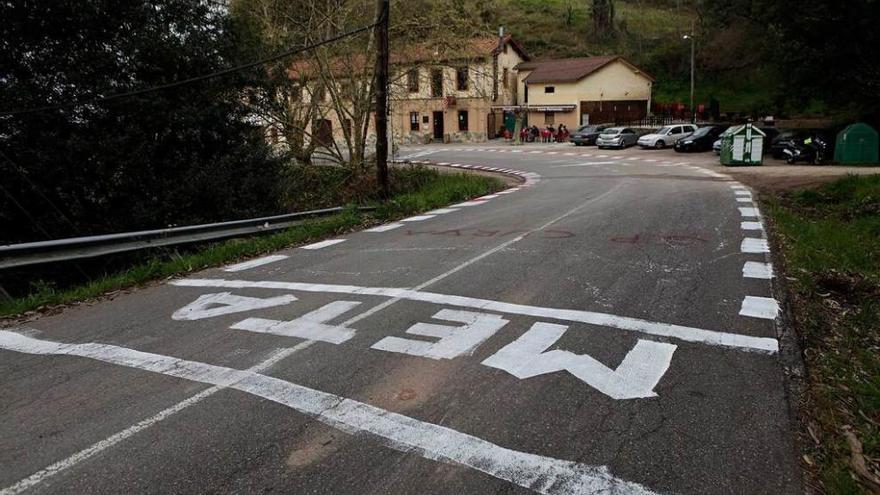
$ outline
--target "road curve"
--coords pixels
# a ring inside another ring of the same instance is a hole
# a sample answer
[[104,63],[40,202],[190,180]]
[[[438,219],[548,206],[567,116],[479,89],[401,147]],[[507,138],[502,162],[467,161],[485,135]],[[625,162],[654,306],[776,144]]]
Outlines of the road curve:
[[777,337],[780,324],[763,221],[747,187],[702,165],[713,157],[638,150],[606,151],[562,145],[460,145],[405,148],[397,158],[460,168],[487,168],[521,176],[525,183],[506,191],[400,221],[141,289],[92,305],[75,306],[22,327],[0,329],[0,493],[193,493],[216,492],[391,493],[802,493]]

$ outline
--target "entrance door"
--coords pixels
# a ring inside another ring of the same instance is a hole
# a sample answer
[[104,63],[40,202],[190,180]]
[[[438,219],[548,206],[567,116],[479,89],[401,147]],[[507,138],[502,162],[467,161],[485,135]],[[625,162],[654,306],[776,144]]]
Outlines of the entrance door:
[[435,111],[433,114],[433,136],[435,140],[442,141],[444,136],[444,113]]
[[315,141],[318,146],[327,147],[331,145],[333,139],[332,132],[332,124],[330,120],[324,119],[316,119],[314,125],[313,136]]
[[496,127],[496,117],[494,113],[488,113],[487,116],[487,138],[491,139],[499,137],[498,132],[498,127]]

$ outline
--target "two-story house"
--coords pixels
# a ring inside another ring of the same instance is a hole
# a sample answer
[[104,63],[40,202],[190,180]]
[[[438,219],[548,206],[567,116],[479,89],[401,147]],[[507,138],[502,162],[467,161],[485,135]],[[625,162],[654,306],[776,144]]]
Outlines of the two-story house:
[[650,113],[653,77],[619,56],[596,56],[590,57],[523,62],[517,66],[518,91],[521,96],[518,105],[528,113],[528,124],[541,126],[563,124],[572,129],[583,124],[613,123],[637,120],[643,118]]

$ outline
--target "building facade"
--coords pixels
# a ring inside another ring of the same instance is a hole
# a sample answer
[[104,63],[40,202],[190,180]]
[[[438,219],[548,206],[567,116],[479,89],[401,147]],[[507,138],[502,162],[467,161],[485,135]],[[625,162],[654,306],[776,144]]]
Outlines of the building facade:
[[520,108],[527,113],[528,125],[564,125],[572,129],[586,124],[613,123],[640,120],[650,113],[653,77],[619,56],[599,56],[594,57],[563,59],[521,63],[517,67],[518,92],[522,95],[518,103]]
[[[480,142],[500,136],[507,130],[513,132],[517,118],[525,116],[525,123],[538,126],[563,124],[572,129],[582,124],[629,121],[643,118],[650,112],[653,78],[621,57],[608,56],[532,61],[519,44],[509,36],[472,39],[463,47],[441,53],[423,44],[404,53],[392,53],[389,129],[394,142],[404,144],[422,144],[432,142]],[[353,124],[348,114],[365,116],[371,108],[363,109],[371,98],[358,99],[351,87],[343,88],[346,84],[345,72],[365,67],[366,61],[353,60],[334,70],[337,88],[322,87],[309,80],[308,73],[315,73],[309,62],[294,64],[289,72],[291,78],[302,82],[303,92],[291,101],[294,108],[310,108],[307,104],[317,102],[316,110],[300,112],[302,129],[294,134],[270,128],[270,139],[277,141],[280,134],[300,145],[304,142],[314,142],[323,147],[345,147],[346,135],[351,137],[354,125],[370,146],[375,140],[374,118],[362,119],[360,124]],[[361,112],[348,112],[355,102],[360,102]],[[351,102],[340,106],[339,101]]]

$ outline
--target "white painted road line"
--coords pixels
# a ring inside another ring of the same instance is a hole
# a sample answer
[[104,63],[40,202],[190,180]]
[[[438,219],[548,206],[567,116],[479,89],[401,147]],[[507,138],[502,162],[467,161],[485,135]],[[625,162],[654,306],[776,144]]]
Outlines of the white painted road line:
[[746,296],[743,301],[739,315],[765,319],[774,319],[778,316],[779,310],[779,303],[773,298],[750,296]]
[[211,279],[182,279],[170,281],[172,286],[190,287],[231,288],[237,289],[252,288],[376,296],[381,296],[425,302],[535,317],[569,321],[602,326],[716,346],[731,347],[749,351],[775,352],[779,349],[775,338],[763,338],[649,321],[635,318],[588,311],[542,307],[511,303],[492,300],[419,291],[410,289],[327,284],[317,284],[290,282]]
[[557,165],[552,167],[553,168],[579,167],[596,166],[601,165],[605,165],[614,164],[617,162],[609,161],[600,161],[598,162],[589,162],[574,164]]
[[762,238],[744,238],[741,244],[741,253],[770,253],[769,245],[767,240]]
[[278,261],[279,261],[289,258],[285,255],[271,255],[246,261],[241,263],[230,265],[224,268],[223,271],[230,272],[235,272],[247,270],[253,268]]
[[738,196],[746,196],[750,197],[753,195],[750,191],[742,189],[737,189],[733,192]]
[[773,270],[772,264],[759,262],[747,261],[743,267],[743,278],[772,279],[774,273]]
[[139,351],[112,345],[96,343],[72,344],[40,340],[7,331],[0,331],[0,348],[33,355],[76,356],[121,366],[236,390],[283,405],[349,434],[366,433],[379,438],[386,445],[397,450],[421,456],[427,459],[465,466],[540,493],[552,494],[595,493],[603,492],[639,495],[653,493],[643,486],[614,477],[605,466],[592,466],[508,449],[479,438],[445,427],[425,422],[364,403],[257,373]]
[[487,203],[487,201],[473,200],[453,205],[451,205],[455,208],[474,206],[478,206]]
[[388,224],[382,225],[372,228],[365,230],[365,232],[374,233],[380,233],[385,232],[399,228],[404,225],[401,223],[390,223]]
[[439,208],[441,209],[436,209],[428,212],[425,214],[431,215],[435,215],[446,214],[458,211],[458,209],[452,208]]
[[738,207],[742,217],[760,217],[759,209],[752,207]]
[[[156,424],[216,394],[225,388],[218,386],[213,386],[198,393],[135,424],[85,448],[66,458],[54,463],[6,488],[0,490],[0,495],[16,495],[26,491],[57,474],[61,473],[74,466]],[[314,344],[314,341],[304,341],[291,348],[280,349],[276,350],[264,361],[247,370],[256,373],[264,371],[289,356]]]
[[741,224],[741,230],[757,230],[762,231],[763,227],[762,223],[758,221],[742,221]]
[[340,243],[344,242],[346,239],[331,239],[303,246],[301,246],[302,249],[313,250],[321,249],[330,246]]
[[739,203],[753,203],[751,196],[746,196],[748,197],[736,197],[736,201]]
[[487,200],[496,198],[499,196],[496,194],[492,194],[484,196],[477,198],[480,200]]
[[430,219],[435,217],[437,215],[429,215],[425,214],[427,215],[419,215],[411,217],[401,220],[403,222],[418,222]]

